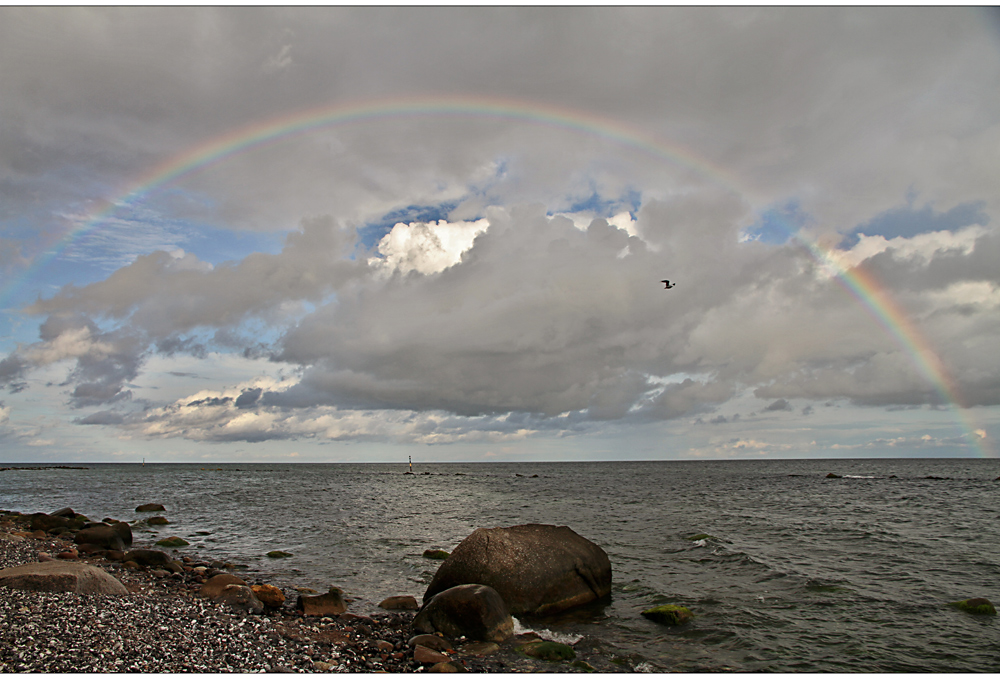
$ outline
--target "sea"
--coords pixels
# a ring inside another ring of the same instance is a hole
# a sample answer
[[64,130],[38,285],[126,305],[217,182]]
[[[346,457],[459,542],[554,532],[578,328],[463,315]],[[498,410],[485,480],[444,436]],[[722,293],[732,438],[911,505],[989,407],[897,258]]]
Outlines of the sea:
[[[177,551],[202,559],[220,559],[247,567],[247,576],[284,587],[343,588],[355,612],[369,613],[386,596],[410,593],[420,599],[440,562],[422,557],[426,549],[451,550],[476,528],[535,523],[565,525],[606,550],[613,567],[611,599],[549,619],[518,620],[518,628],[569,642],[587,639],[625,668],[657,672],[1000,672],[1000,620],[992,616],[973,616],[948,605],[974,596],[1000,601],[1000,459],[827,459],[801,460],[415,464],[412,476],[404,464],[79,464],[86,469],[0,470],[0,509],[51,512],[67,506],[94,519],[137,520],[136,506],[153,501],[165,505],[169,526],[134,526],[137,545],[177,534],[192,544]],[[664,626],[643,618],[642,610],[665,603],[687,606],[697,617],[681,627]],[[265,556],[272,549],[291,553],[286,559]]]

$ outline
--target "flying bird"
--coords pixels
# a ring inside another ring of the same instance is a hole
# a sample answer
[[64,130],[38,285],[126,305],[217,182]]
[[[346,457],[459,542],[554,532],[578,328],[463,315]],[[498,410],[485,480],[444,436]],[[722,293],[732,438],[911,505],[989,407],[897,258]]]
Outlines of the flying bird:
[[671,288],[675,287],[675,284],[671,284],[668,280],[662,280],[662,281],[665,285],[665,289],[671,289]]

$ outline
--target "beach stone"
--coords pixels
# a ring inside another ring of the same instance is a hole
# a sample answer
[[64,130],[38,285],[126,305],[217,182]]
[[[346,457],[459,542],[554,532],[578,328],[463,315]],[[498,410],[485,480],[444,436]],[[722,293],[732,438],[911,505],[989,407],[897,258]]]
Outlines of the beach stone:
[[438,662],[426,670],[430,673],[454,673],[464,672],[468,671],[452,662]]
[[53,516],[43,513],[30,514],[30,527],[32,531],[49,531],[56,528],[66,528],[69,524],[69,519],[61,516]]
[[123,551],[117,550],[107,550],[104,555],[104,558],[108,561],[116,562],[120,562],[124,560],[125,554]]
[[423,664],[434,664],[449,661],[448,657],[440,652],[421,645],[414,646],[414,660]]
[[0,533],[0,541],[15,542],[20,542],[26,539],[22,536],[8,533]]
[[492,642],[470,642],[459,647],[458,652],[460,656],[472,656],[483,657],[495,653],[500,650],[500,646],[496,643]]
[[379,607],[388,610],[419,610],[419,605],[414,596],[406,595],[388,597],[378,604]]
[[153,567],[161,566],[165,567],[174,562],[169,555],[162,551],[158,550],[137,549],[128,551],[124,556],[124,561],[132,561],[138,564]]
[[53,516],[63,517],[69,519],[74,519],[77,515],[75,511],[68,507],[55,511],[48,515]]
[[346,612],[347,606],[344,599],[342,590],[336,587],[331,587],[328,593],[314,596],[304,595],[300,594],[296,603],[296,607],[308,616],[321,616],[339,615]]
[[214,599],[220,595],[224,588],[230,585],[247,585],[245,581],[235,575],[224,573],[212,577],[202,585],[199,591],[199,595],[206,598]]
[[826,478],[837,479],[842,478],[842,476],[831,472],[826,475]]
[[333,664],[322,661],[314,661],[313,664],[314,669],[321,672],[327,672],[331,670],[333,666]]
[[450,555],[447,551],[438,549],[428,549],[423,552],[422,556],[425,558],[437,560],[443,560],[447,559]]
[[57,558],[66,560],[75,559],[79,558],[79,553],[75,550],[67,550],[57,554]]
[[44,552],[39,552],[37,557],[39,562],[43,562],[54,561],[53,557],[48,554]]
[[967,612],[978,615],[998,615],[994,606],[987,598],[978,597],[974,598],[950,603],[950,605]]
[[448,651],[453,650],[452,645],[445,639],[439,636],[432,634],[419,634],[409,639],[408,646],[413,647],[420,645],[439,651]]
[[154,503],[149,503],[138,506],[135,511],[138,512],[156,512],[165,511],[165,507],[163,505]]
[[292,557],[293,554],[279,550],[272,550],[265,555],[271,558],[285,558]]
[[78,553],[89,555],[103,555],[107,550],[97,545],[85,543],[78,546],[77,549]]
[[425,604],[435,595],[455,586],[475,583],[489,586],[499,593],[511,614],[549,615],[597,600],[610,594],[612,577],[610,560],[603,549],[566,527],[540,524],[528,524],[505,528],[477,529],[457,546],[449,558],[442,563],[423,596]]
[[451,638],[465,637],[471,640],[501,642],[513,635],[513,621],[506,604],[499,594],[489,586],[478,584],[462,584],[437,593],[428,600],[413,619],[412,627],[415,631],[430,634],[438,631]]
[[235,610],[241,612],[251,614],[258,614],[262,613],[264,609],[264,605],[254,594],[250,587],[245,585],[231,584],[224,587],[218,596],[214,598],[214,601],[228,605]]
[[680,625],[694,618],[694,614],[686,607],[674,605],[662,605],[642,611],[641,615],[657,623],[671,625]]
[[176,548],[190,545],[189,542],[177,536],[172,536],[157,541],[155,545],[171,548]]
[[145,522],[149,525],[167,525],[170,523],[166,517],[158,516],[148,518]]
[[285,601],[285,596],[281,589],[269,584],[252,585],[251,588],[255,596],[268,608],[277,609],[282,607]]
[[88,527],[78,531],[74,538],[74,542],[78,544],[94,545],[101,548],[123,551],[126,546],[119,531],[115,527],[102,523],[98,524],[93,524]]
[[44,561],[0,570],[0,585],[14,589],[45,592],[74,592],[80,594],[102,594],[118,596],[127,595],[127,590],[122,583],[102,569],[87,564],[59,561]]
[[48,534],[43,530],[33,530],[30,536],[34,539],[44,539],[48,537]]

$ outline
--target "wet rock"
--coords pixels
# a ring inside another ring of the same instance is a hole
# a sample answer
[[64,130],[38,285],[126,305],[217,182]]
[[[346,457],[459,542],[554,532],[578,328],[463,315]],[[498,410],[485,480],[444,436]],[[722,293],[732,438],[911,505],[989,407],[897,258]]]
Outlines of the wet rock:
[[152,526],[167,525],[170,523],[169,520],[162,516],[157,516],[146,519],[146,524]]
[[68,526],[70,522],[66,517],[58,516],[53,516],[43,513],[35,513],[30,516],[30,527],[32,531],[49,531],[56,528],[64,528]]
[[158,512],[165,511],[165,507],[163,505],[154,503],[149,503],[138,506],[135,510],[137,512]]
[[56,511],[49,514],[53,516],[63,517],[69,519],[74,519],[77,515],[75,511],[68,507]]
[[490,586],[500,594],[512,614],[549,615],[605,597],[610,594],[612,575],[610,560],[603,549],[564,526],[529,524],[504,528],[478,529],[460,543],[438,570],[424,595],[425,603],[435,595],[457,585],[476,583]]
[[572,647],[560,643],[549,641],[535,641],[523,645],[518,649],[523,655],[550,662],[558,662],[575,659],[576,655]]
[[190,545],[189,542],[177,536],[172,536],[157,541],[155,545],[171,548],[176,548]]
[[265,555],[270,558],[285,558],[292,557],[293,554],[279,550],[272,550]]
[[347,606],[344,600],[342,590],[336,587],[331,587],[328,593],[320,595],[312,596],[300,594],[296,603],[296,607],[308,616],[326,616],[339,615],[346,612]]
[[836,479],[842,478],[842,476],[831,472],[827,474],[825,478]]
[[453,650],[452,645],[445,639],[439,636],[432,634],[420,634],[409,639],[408,646],[413,647],[420,645],[439,651],[449,651]]
[[125,552],[118,550],[109,550],[105,552],[104,557],[106,560],[114,562],[120,562],[124,560]]
[[331,670],[334,666],[330,663],[325,662],[321,661],[314,661],[313,664],[314,669],[321,672],[327,672]]
[[74,592],[80,594],[102,594],[120,596],[128,593],[125,587],[115,578],[101,569],[90,565],[70,562],[47,561],[18,566],[0,570],[0,586],[23,590],[45,592]]
[[459,647],[458,652],[459,656],[469,656],[484,657],[499,651],[500,647],[497,643],[491,642],[470,642]]
[[282,590],[272,585],[265,584],[261,585],[252,585],[251,588],[255,596],[267,607],[273,609],[277,609],[282,607],[285,601],[285,596]]
[[447,662],[450,658],[440,652],[421,645],[414,646],[414,660],[423,664],[433,664]]
[[427,671],[430,673],[452,673],[467,672],[464,668],[452,662],[440,662],[430,667]]
[[422,556],[425,558],[437,560],[446,560],[450,555],[448,551],[437,549],[428,549],[423,552]]
[[239,612],[251,614],[258,614],[262,613],[264,609],[264,605],[254,594],[250,587],[245,585],[231,584],[224,587],[219,595],[213,599],[220,603],[224,603]]
[[662,605],[642,611],[641,615],[657,623],[669,625],[680,625],[694,618],[694,614],[687,608],[682,606],[672,605]]
[[88,527],[78,531],[74,538],[74,542],[81,545],[85,544],[92,545],[105,549],[110,549],[124,551],[126,546],[119,532],[115,527],[102,523],[98,524],[93,524]]
[[950,603],[950,605],[966,612],[977,615],[996,615],[997,613],[993,604],[987,598],[978,597],[974,598]]
[[415,631],[431,634],[437,632],[453,638],[465,636],[469,640],[502,642],[513,635],[513,621],[506,604],[497,592],[489,586],[477,584],[463,584],[437,593],[427,601],[411,622]]
[[387,610],[419,610],[419,605],[414,597],[409,595],[402,595],[389,597],[380,602],[378,606]]
[[224,588],[230,585],[247,585],[245,581],[235,575],[224,573],[211,577],[208,581],[203,584],[199,590],[199,595],[206,598],[213,599],[219,596]]
[[58,559],[68,560],[77,559],[79,558],[79,553],[75,550],[67,550],[57,554]]
[[375,642],[380,652],[387,653],[391,653],[395,648],[394,644],[389,641],[380,639]]
[[173,559],[163,551],[157,550],[137,549],[126,552],[124,556],[124,561],[132,561],[138,564],[153,567],[165,567],[173,563]]
[[22,536],[3,532],[5,533],[0,533],[0,540],[11,542],[19,542],[24,540],[25,538]]

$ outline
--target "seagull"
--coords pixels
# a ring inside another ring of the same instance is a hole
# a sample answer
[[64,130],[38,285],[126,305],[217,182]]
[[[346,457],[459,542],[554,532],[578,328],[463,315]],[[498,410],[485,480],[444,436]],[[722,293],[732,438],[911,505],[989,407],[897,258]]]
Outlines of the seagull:
[[675,287],[675,284],[671,284],[668,280],[662,280],[662,281],[665,285],[665,289],[671,289],[671,288]]

